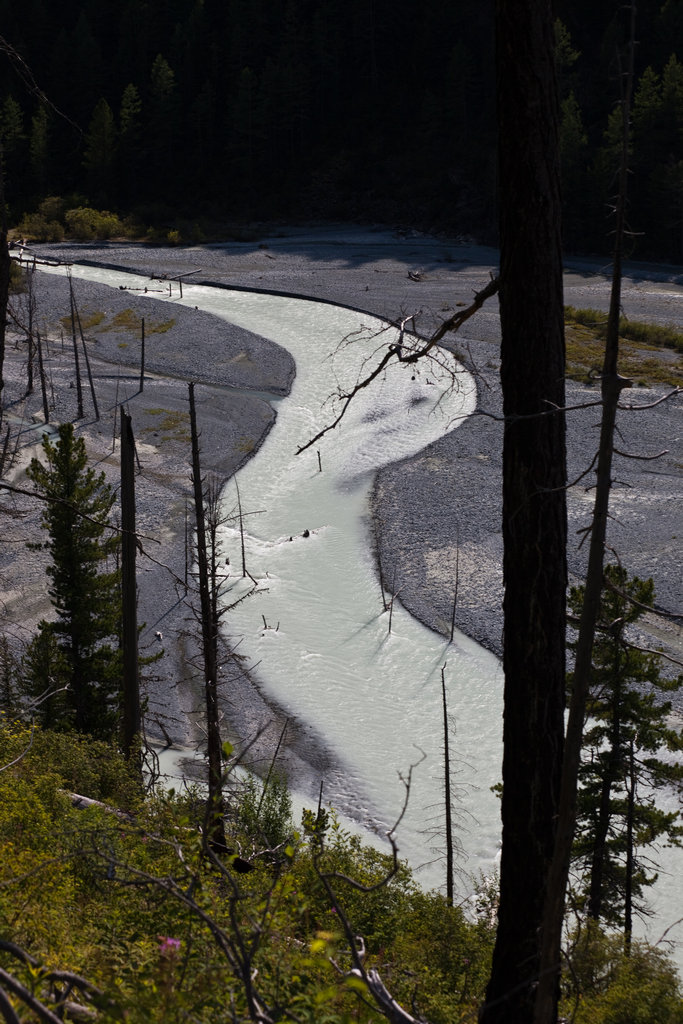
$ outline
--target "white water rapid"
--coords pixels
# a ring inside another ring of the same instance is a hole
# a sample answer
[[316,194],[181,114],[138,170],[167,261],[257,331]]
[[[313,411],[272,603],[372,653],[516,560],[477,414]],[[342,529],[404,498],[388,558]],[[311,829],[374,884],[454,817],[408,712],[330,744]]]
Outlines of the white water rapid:
[[[409,806],[396,834],[400,852],[419,872],[418,879],[428,887],[443,885],[443,862],[434,858],[434,848],[443,849],[443,841],[429,835],[443,823],[443,729],[441,703],[441,668],[445,663],[449,710],[454,726],[451,738],[462,874],[475,878],[494,869],[500,838],[499,805],[489,788],[500,779],[502,724],[502,673],[497,659],[459,632],[451,645],[418,623],[395,602],[390,631],[371,550],[367,506],[369,488],[376,468],[416,452],[461,421],[475,407],[474,381],[452,362],[441,372],[433,365],[415,376],[412,368],[398,365],[356,398],[340,426],[299,457],[295,451],[333,418],[338,406],[329,397],[355,381],[366,360],[390,339],[371,337],[382,325],[371,316],[312,301],[184,284],[185,298],[160,299],[195,306],[278,343],[293,353],[297,373],[290,397],[276,400],[277,422],[259,452],[237,475],[243,511],[264,510],[245,518],[246,565],[258,585],[258,594],[228,613],[226,629],[257,672],[263,691],[322,737],[347,769],[335,789],[343,794],[343,813],[380,835],[392,826],[401,811],[405,790],[400,780],[414,763]],[[667,852],[657,858],[669,869],[652,894],[663,916],[649,936],[655,940],[677,916],[683,897]],[[140,277],[98,268],[73,266],[72,275],[112,286],[139,286]],[[242,566],[237,526],[225,529],[225,546],[233,567]],[[224,494],[226,512],[236,507],[235,483],[228,482]],[[456,386],[447,389],[454,371]]]

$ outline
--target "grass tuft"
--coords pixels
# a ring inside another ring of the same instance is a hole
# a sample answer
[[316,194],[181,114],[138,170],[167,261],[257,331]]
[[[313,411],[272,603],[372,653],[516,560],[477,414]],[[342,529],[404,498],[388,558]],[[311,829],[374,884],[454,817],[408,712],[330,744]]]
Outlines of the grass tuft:
[[[632,321],[622,316],[619,327],[620,343],[619,372],[633,379],[635,384],[643,386],[660,383],[679,387],[683,385],[683,366],[678,355],[683,353],[683,333],[669,327]],[[602,366],[608,317],[606,313],[593,309],[586,309],[565,306],[567,375],[574,379],[583,379],[592,372],[599,373]]]

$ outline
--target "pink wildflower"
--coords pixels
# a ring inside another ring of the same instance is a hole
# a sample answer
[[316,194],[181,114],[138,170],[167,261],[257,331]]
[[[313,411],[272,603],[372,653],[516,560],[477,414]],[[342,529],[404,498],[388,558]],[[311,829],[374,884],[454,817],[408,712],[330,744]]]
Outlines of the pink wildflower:
[[159,942],[159,951],[161,956],[170,959],[175,959],[179,953],[182,945],[181,940],[179,939],[168,936],[158,936]]

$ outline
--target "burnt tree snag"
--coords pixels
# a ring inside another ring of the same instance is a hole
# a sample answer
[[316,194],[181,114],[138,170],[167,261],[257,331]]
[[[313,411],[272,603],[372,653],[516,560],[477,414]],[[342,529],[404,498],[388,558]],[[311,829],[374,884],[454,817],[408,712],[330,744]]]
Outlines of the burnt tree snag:
[[206,710],[208,777],[207,823],[207,843],[218,853],[226,851],[224,824],[225,811],[222,786],[222,746],[220,734],[217,679],[218,665],[217,649],[219,624],[215,593],[212,600],[207,552],[205,507],[194,394],[194,382],[189,383],[189,397],[192,455],[192,476],[195,512],[196,540],[199,586]]

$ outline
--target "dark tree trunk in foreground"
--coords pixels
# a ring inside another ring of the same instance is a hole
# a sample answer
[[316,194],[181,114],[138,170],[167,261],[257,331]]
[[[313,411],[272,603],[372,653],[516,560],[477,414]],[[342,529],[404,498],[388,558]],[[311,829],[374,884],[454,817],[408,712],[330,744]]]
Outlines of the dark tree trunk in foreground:
[[498,0],[496,12],[498,96],[501,260],[500,305],[502,335],[501,366],[505,421],[503,472],[504,602],[504,669],[505,673],[501,888],[497,936],[489,985],[481,1019],[486,1024],[528,1024],[532,1020],[539,967],[539,939],[547,874],[553,851],[563,739],[563,714],[565,699],[565,650],[566,534],[564,413],[552,411],[564,407],[564,345],[557,108],[554,71],[553,16],[549,0]]
[[138,752],[141,729],[138,648],[136,566],[137,545],[134,467],[134,440],[131,419],[122,406],[120,411],[121,419],[121,516],[122,540],[121,572],[122,588],[122,667],[123,671],[122,704],[122,745],[125,756],[129,759]]

